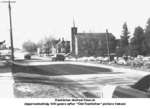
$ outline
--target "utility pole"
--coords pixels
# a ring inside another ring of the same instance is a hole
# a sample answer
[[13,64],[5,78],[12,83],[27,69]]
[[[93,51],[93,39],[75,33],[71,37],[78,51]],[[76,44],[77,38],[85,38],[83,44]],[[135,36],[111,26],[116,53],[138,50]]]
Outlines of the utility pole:
[[8,4],[9,16],[10,30],[10,36],[11,50],[11,58],[13,62],[14,60],[14,52],[13,39],[13,35],[12,22],[12,18],[11,7],[11,3],[16,3],[16,1],[1,1],[1,3],[7,3]]
[[106,30],[106,37],[107,49],[107,53],[109,60],[110,63],[110,56],[109,43],[108,37],[109,35],[107,28]]

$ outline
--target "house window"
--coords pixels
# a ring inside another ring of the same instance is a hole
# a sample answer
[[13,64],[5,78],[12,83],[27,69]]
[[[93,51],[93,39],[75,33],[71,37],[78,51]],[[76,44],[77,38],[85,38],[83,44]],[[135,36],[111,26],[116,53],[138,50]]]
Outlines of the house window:
[[102,46],[102,42],[103,41],[99,40],[98,45],[101,46]]

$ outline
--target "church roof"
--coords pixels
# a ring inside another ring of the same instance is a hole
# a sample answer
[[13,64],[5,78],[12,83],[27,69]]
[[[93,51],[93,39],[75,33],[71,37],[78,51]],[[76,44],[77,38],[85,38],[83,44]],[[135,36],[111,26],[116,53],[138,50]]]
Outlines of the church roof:
[[[95,38],[106,37],[106,33],[79,33],[75,35],[77,36],[75,37],[80,38]],[[113,34],[111,33],[109,33],[108,36],[113,36]]]

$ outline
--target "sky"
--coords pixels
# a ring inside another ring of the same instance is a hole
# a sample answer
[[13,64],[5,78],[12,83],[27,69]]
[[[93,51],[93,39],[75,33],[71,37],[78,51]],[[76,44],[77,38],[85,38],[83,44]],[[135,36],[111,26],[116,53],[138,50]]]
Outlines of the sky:
[[[71,40],[71,28],[73,25],[73,18],[78,29],[78,32],[105,32],[107,30],[113,34],[118,38],[120,37],[122,30],[122,26],[124,22],[127,22],[128,28],[132,37],[135,27],[140,26],[145,28],[147,20],[150,16],[149,12],[150,8],[149,4],[149,0],[16,0],[16,4],[12,4],[12,14],[13,28],[13,32],[14,46],[21,48],[23,43],[28,40],[35,42],[37,42],[46,37],[50,37],[51,36],[56,38],[56,39],[64,37],[65,40]],[[9,26],[8,5],[0,2],[0,41],[5,40],[7,45],[11,44],[10,43]]]

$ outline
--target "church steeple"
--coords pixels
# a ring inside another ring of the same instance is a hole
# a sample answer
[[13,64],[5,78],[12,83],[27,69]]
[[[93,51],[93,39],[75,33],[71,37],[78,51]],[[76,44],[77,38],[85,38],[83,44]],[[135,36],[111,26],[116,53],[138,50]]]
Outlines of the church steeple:
[[73,27],[75,27],[75,21],[73,17]]
[[77,33],[77,27],[75,27],[75,21],[73,17],[73,27],[71,29],[71,52],[74,56],[75,52],[75,36]]

